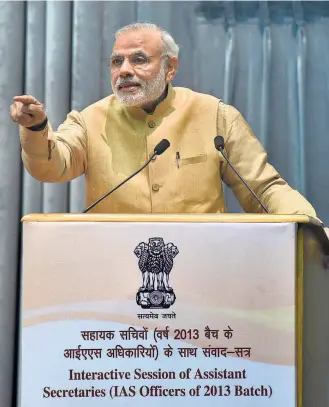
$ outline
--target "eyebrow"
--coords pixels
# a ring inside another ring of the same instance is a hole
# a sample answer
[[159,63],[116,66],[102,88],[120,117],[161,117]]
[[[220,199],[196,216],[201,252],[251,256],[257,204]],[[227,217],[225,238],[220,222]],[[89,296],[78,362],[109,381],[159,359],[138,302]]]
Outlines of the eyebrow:
[[[129,55],[134,54],[141,53],[145,55],[149,55],[143,50],[141,49],[137,49],[135,50]],[[122,57],[123,55],[119,53],[113,52],[111,56],[111,58],[114,57]]]

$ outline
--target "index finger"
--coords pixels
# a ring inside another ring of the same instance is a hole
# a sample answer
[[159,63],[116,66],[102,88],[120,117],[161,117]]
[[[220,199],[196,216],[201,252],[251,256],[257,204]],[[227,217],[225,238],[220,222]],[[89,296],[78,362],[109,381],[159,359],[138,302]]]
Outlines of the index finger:
[[20,96],[16,96],[13,98],[15,102],[20,102],[25,105],[32,104],[40,104],[40,102],[38,102],[36,98],[30,95],[24,95]]

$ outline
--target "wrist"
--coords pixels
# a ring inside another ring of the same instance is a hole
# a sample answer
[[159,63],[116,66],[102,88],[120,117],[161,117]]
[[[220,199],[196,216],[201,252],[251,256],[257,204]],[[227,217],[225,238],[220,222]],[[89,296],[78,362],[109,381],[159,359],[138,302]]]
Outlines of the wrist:
[[29,127],[27,127],[28,130],[35,131],[39,131],[44,130],[48,123],[48,118],[46,117],[42,123]]

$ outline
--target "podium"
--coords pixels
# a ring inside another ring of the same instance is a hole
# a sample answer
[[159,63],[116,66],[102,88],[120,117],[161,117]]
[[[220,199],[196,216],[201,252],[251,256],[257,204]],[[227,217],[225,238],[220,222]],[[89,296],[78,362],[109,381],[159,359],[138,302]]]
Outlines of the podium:
[[329,254],[328,240],[319,222],[306,216],[202,214],[103,215],[31,214],[23,218],[23,261],[22,265],[18,407],[42,407],[165,406],[242,407],[329,407],[329,273],[324,264],[325,256]]

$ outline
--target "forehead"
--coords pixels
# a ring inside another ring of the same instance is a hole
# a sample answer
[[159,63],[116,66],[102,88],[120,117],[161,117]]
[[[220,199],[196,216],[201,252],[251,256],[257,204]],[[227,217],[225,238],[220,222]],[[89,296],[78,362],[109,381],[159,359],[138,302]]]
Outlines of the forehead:
[[113,53],[122,55],[129,54],[137,50],[142,50],[151,55],[161,53],[161,34],[154,30],[138,30],[134,31],[130,31],[120,34],[115,41],[113,49]]

